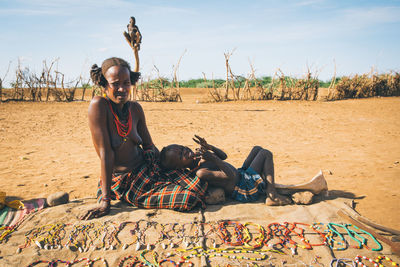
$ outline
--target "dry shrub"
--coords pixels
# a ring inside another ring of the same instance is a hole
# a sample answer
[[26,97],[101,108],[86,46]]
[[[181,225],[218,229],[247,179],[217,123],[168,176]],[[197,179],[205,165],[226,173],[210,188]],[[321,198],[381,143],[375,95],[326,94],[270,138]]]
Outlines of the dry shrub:
[[57,67],[58,59],[55,59],[48,65],[45,59],[43,62],[43,66],[39,74],[32,71],[27,67],[22,67],[19,61],[15,73],[15,80],[11,84],[12,88],[8,90],[5,101],[47,101],[51,100],[58,101],[65,101],[69,102],[75,100],[75,93],[78,87],[78,85],[82,80],[81,76],[74,81],[64,81],[64,74],[53,68]]
[[395,73],[383,74],[367,74],[359,75],[357,74],[352,77],[346,76],[342,77],[338,82],[332,93],[329,97],[329,100],[345,99],[350,98],[362,98],[378,96],[400,96],[400,74],[396,72]]
[[182,101],[180,94],[179,88],[173,88],[169,86],[169,82],[167,79],[159,77],[157,80],[149,80],[145,83],[141,82],[137,87],[137,96],[138,100],[142,101],[153,102],[175,102]]
[[317,99],[319,86],[319,81],[316,74],[314,76],[309,70],[304,79],[297,79],[286,76],[284,74],[280,69],[278,69],[279,75],[278,79],[274,79],[277,73],[274,74],[274,77],[269,87],[269,90],[272,94],[272,98],[278,100],[310,100],[314,101]]

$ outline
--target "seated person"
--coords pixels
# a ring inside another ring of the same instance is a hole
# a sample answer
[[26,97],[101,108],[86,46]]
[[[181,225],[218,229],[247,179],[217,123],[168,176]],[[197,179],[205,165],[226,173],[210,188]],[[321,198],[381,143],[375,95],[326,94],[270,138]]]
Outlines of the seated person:
[[255,146],[245,160],[242,167],[238,169],[234,167],[226,161],[227,155],[220,149],[212,145],[208,144],[204,138],[195,135],[194,141],[201,146],[194,153],[190,148],[180,145],[174,144],[164,147],[160,154],[160,163],[163,169],[183,169],[187,168],[195,172],[200,179],[208,182],[209,186],[223,188],[225,194],[238,201],[243,202],[252,202],[257,201],[260,196],[266,194],[267,197],[265,203],[268,205],[285,205],[291,203],[290,198],[277,194],[274,184],[274,170],[273,157],[271,152],[259,146]]

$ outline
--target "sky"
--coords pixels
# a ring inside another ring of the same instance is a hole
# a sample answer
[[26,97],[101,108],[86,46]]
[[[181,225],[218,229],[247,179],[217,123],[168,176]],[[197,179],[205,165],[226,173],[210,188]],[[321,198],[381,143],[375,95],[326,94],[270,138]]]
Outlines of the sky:
[[[81,76],[88,80],[90,65],[101,64],[104,59],[114,56],[124,58],[134,66],[134,55],[123,35],[130,17],[134,16],[143,38],[140,52],[140,71],[146,80],[157,78],[156,66],[161,76],[171,79],[178,60],[182,57],[177,74],[180,80],[203,78],[203,72],[207,79],[225,78],[226,73],[224,53],[231,53],[230,63],[233,74],[246,76],[251,72],[250,64],[254,67],[256,77],[271,76],[279,69],[286,75],[302,78],[308,69],[322,80],[329,80],[336,70],[336,76],[360,74],[370,72],[371,68],[380,73],[400,70],[400,0],[361,1],[347,0],[308,0],[290,1],[254,0],[250,1],[228,0],[215,1],[155,0],[139,1],[117,0],[0,0],[0,78],[5,78],[5,84],[15,80],[15,70],[18,64],[37,73],[41,72],[44,59],[48,64],[58,58],[58,70],[65,74],[67,81]],[[5,77],[10,62],[10,71]]]

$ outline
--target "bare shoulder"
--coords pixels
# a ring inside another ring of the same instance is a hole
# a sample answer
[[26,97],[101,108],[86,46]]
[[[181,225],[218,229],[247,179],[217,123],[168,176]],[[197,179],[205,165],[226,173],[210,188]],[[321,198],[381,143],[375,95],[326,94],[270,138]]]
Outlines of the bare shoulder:
[[107,101],[105,98],[98,96],[94,96],[89,105],[88,111],[89,113],[96,112],[101,112],[101,111],[106,109],[107,105]]
[[107,102],[107,101],[104,97],[98,96],[94,96],[91,101],[89,107],[90,108],[92,106],[99,106],[99,105],[101,106],[106,104]]
[[131,107],[134,109],[143,110],[143,109],[139,102],[135,101],[130,101]]
[[142,106],[136,101],[131,101],[130,103],[132,111],[136,113],[140,116],[142,116],[144,113]]

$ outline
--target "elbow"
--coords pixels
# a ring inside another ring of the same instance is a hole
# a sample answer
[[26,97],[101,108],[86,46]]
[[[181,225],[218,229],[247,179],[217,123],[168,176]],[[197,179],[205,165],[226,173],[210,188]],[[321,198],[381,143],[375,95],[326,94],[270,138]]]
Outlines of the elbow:
[[115,158],[114,153],[112,150],[104,149],[100,149],[99,152],[100,160],[105,163],[113,163]]
[[204,179],[207,175],[208,171],[207,171],[204,169],[199,169],[198,171],[197,169],[196,176],[197,176],[201,179]]

